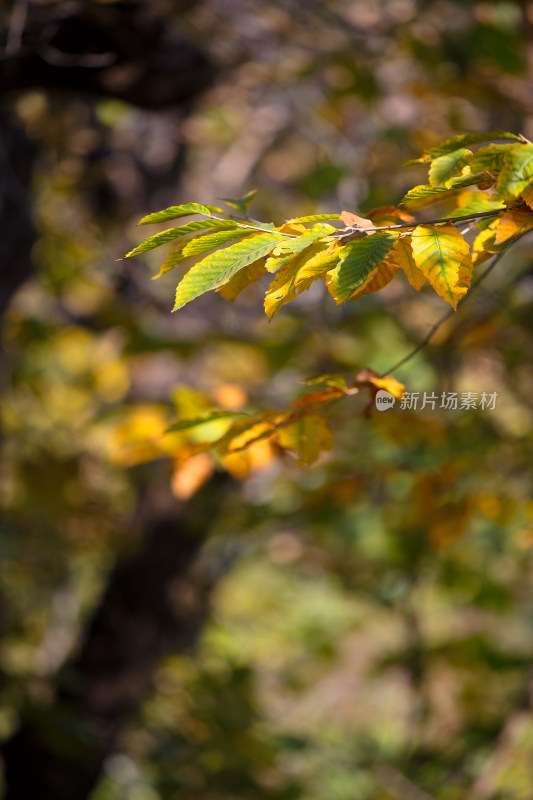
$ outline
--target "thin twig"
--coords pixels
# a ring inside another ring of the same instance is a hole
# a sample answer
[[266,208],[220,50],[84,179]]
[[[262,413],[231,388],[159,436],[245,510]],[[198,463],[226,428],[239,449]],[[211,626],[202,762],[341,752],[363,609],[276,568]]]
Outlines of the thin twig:
[[343,240],[351,238],[355,234],[398,229],[411,229],[423,225],[431,225],[445,223],[456,224],[466,221],[474,221],[486,217],[496,217],[500,211],[504,211],[505,207],[487,212],[483,212],[451,218],[441,218],[420,222],[397,224],[385,226],[380,226],[364,228],[359,226],[355,226],[339,231],[339,239]]
[[[440,327],[455,313],[455,309],[451,308],[446,311],[446,313],[433,324],[425,337],[404,357],[399,361],[378,376],[382,378],[394,372],[409,361],[423,349],[429,342]],[[461,308],[493,270],[504,256],[519,240],[526,232],[520,236],[505,250],[494,256],[494,257],[484,272],[458,304],[457,310]]]

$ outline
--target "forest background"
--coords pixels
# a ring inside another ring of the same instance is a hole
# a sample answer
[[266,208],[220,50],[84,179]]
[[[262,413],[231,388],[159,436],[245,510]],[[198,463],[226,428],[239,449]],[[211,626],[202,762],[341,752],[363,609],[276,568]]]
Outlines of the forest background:
[[258,287],[250,286],[232,305],[214,292],[171,315],[176,273],[154,280],[160,255],[121,260],[142,238],[135,224],[141,215],[181,202],[215,203],[257,189],[253,217],[276,221],[326,211],[360,212],[397,202],[410,186],[425,182],[424,167],[403,165],[446,136],[467,131],[509,130],[533,139],[533,3],[400,0],[308,2],[241,0],[122,2],[18,2],[0,6],[3,50],[0,68],[2,386],[0,735],[5,800],[234,800],[519,800],[533,797],[533,719],[531,704],[533,645],[532,246],[525,236],[425,348],[394,373],[409,392],[498,394],[494,409],[432,407],[365,413],[369,398],[348,397],[331,409],[332,449],[307,468],[270,439],[219,461],[194,450],[195,432],[174,440],[163,433],[177,419],[218,408],[244,412],[289,405],[302,390],[300,380],[323,373],[342,373],[350,380],[366,366],[381,374],[410,351],[443,313],[444,303],[427,289],[418,294],[404,280],[339,307],[317,286],[267,322]]

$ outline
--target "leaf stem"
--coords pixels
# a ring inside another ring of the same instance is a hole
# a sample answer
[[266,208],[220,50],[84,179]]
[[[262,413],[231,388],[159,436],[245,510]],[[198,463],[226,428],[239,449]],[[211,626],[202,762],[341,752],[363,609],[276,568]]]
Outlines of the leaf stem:
[[441,218],[420,222],[408,223],[364,228],[356,226],[339,231],[339,239],[349,238],[362,232],[365,233],[377,231],[384,231],[396,229],[410,229],[418,227],[420,225],[431,225],[445,223],[455,224],[467,221],[473,221],[487,217],[496,217],[500,212],[505,210],[505,206],[501,208],[490,211],[449,218]]

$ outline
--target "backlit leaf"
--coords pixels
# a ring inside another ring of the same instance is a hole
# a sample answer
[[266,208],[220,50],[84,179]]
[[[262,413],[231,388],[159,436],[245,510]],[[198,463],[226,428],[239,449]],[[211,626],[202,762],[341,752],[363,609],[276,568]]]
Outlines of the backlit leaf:
[[299,237],[292,239],[286,239],[274,249],[274,256],[292,253],[293,254],[299,253],[311,245],[315,241],[328,235],[336,230],[333,226],[322,224],[318,224]]
[[137,223],[140,225],[164,222],[189,215],[198,214],[202,214],[208,216],[212,213],[217,213],[222,212],[222,209],[211,205],[204,205],[196,203],[188,203],[177,206],[173,206],[163,210],[145,216]]
[[226,231],[220,231],[213,234],[208,232],[203,233],[193,238],[188,239],[172,248],[161,265],[159,271],[152,279],[158,278],[173,268],[182,261],[191,256],[206,252],[228,242],[244,236],[249,235],[249,231],[244,230],[237,228]]
[[443,187],[434,187],[430,185],[418,185],[409,191],[400,202],[401,205],[411,209],[416,210],[446,199],[452,195],[454,192]]
[[338,265],[328,274],[328,289],[338,304],[347,300],[360,288],[364,286],[372,272],[377,268],[390,251],[397,237],[393,233],[379,232],[350,242],[338,250],[339,260]]
[[241,269],[269,253],[279,243],[284,239],[284,235],[273,233],[263,233],[214,252],[193,266],[186,274],[177,288],[174,310],[181,308],[187,303],[210,290],[218,288],[226,283]]
[[533,183],[531,183],[522,191],[521,195],[526,204],[533,210]]
[[358,299],[362,295],[374,293],[385,287],[394,277],[399,268],[393,263],[385,259],[376,270],[372,272],[362,286],[349,297],[351,301]]
[[498,183],[498,188],[502,196],[510,199],[518,197],[533,181],[533,144],[527,145],[517,145],[511,148],[505,155],[502,169],[499,176]]
[[126,254],[126,257],[132,257],[143,253],[181,237],[197,231],[206,229],[225,230],[233,229],[238,227],[235,222],[222,220],[209,219],[205,220],[194,221],[179,227],[172,228],[149,237],[131,251]]
[[520,137],[512,133],[501,131],[484,133],[469,133],[456,135],[444,141],[433,147],[427,149],[425,152],[433,158],[436,158],[447,154],[461,147],[465,147],[473,144],[500,139],[512,139],[520,141]]
[[264,259],[262,258],[240,270],[223,286],[217,289],[218,293],[227,300],[233,302],[243,290],[261,277],[265,271]]
[[427,278],[439,296],[455,308],[458,302],[468,289],[472,276],[472,262],[468,244],[456,228],[452,225],[439,226],[427,225],[420,225],[413,231],[411,241],[413,254],[416,265]]
[[533,211],[525,204],[515,208],[509,209],[501,215],[496,231],[494,244],[498,245],[533,228]]
[[431,186],[436,187],[445,185],[448,180],[461,174],[462,169],[467,165],[472,155],[470,150],[464,148],[460,148],[437,158],[432,163],[429,172],[429,182]]
[[318,244],[311,247],[310,251],[304,251],[298,254],[293,254],[290,260],[285,263],[279,270],[271,283],[269,288],[265,296],[264,306],[266,315],[270,320],[278,312],[281,307],[294,299],[299,291],[303,291],[312,282],[313,278],[308,278],[305,283],[301,280],[297,286],[296,281],[300,268],[305,264],[310,255],[319,253],[324,248],[324,244]]
[[287,221],[288,224],[299,223],[313,223],[328,220],[337,220],[340,218],[339,214],[328,213],[319,214],[309,215],[301,217],[291,219]]
[[426,276],[417,267],[413,256],[411,242],[411,236],[401,236],[396,241],[387,259],[391,261],[404,271],[410,284],[418,291],[423,287],[427,280]]
[[298,271],[295,278],[295,286],[298,287],[303,283],[307,283],[321,277],[325,277],[328,271],[337,265],[339,257],[339,248],[330,249],[328,246],[313,255],[305,254],[309,257],[303,262]]

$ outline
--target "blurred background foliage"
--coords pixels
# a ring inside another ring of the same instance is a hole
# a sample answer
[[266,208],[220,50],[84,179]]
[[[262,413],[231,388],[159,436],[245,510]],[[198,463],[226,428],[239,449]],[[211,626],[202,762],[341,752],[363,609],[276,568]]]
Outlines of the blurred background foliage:
[[[1,574],[0,737],[7,743],[37,710],[49,740],[57,734],[57,688],[63,665],[73,659],[104,596],[114,565],[139,547],[139,497],[174,492],[178,525],[204,484],[201,503],[209,512],[189,579],[209,589],[209,606],[189,647],[170,645],[149,675],[149,687],[112,736],[90,800],[257,800],[490,800],[533,797],[533,717],[530,698],[533,657],[533,484],[532,246],[526,237],[477,293],[438,333],[431,345],[394,374],[411,391],[498,392],[495,411],[394,411],[365,418],[362,396],[345,399],[328,415],[334,431],[334,449],[306,470],[265,442],[221,464],[202,454],[184,463],[183,452],[195,439],[167,437],[164,453],[160,435],[175,418],[215,406],[240,410],[285,406],[298,394],[298,379],[324,372],[384,371],[405,354],[444,310],[440,299],[396,281],[381,292],[338,307],[317,286],[268,324],[261,309],[261,291],[252,285],[233,305],[212,294],[171,316],[175,272],[151,282],[159,255],[120,260],[139,240],[138,216],[181,201],[213,202],[258,188],[252,215],[277,222],[306,213],[360,211],[397,201],[409,187],[425,181],[424,168],[402,166],[424,148],[456,132],[504,129],[533,137],[533,2],[314,0],[308,2],[243,0],[155,1],[145,11],[164,29],[192,40],[213,66],[213,81],[190,101],[153,110],[116,97],[32,87],[4,93],[4,106],[36,150],[31,185],[34,275],[14,294],[3,324]],[[31,27],[33,14],[62,19],[76,3],[30,3],[23,24]],[[13,4],[0,8],[7,40],[16,52]],[[222,492],[210,490],[213,470],[230,472]],[[90,10],[131,4],[79,3]]]

